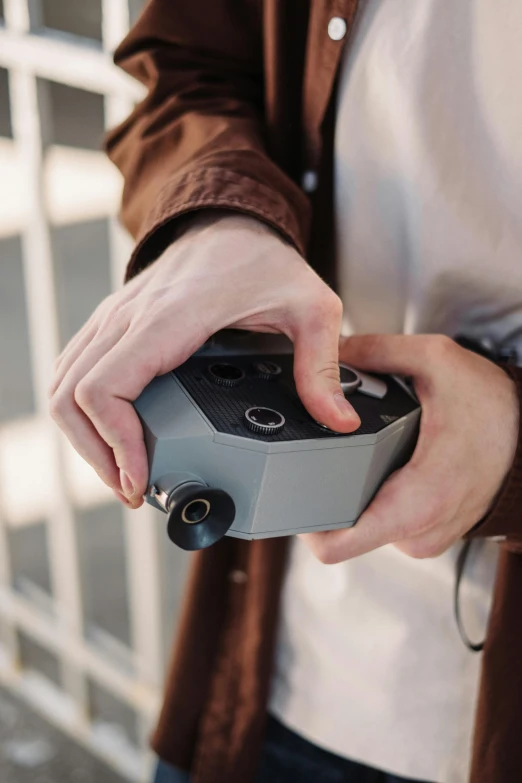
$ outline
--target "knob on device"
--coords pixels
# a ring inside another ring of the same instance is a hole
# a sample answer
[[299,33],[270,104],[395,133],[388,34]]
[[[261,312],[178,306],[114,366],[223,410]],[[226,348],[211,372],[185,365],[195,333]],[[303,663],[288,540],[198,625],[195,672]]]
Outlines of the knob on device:
[[244,416],[246,423],[250,430],[257,434],[266,435],[274,435],[280,432],[283,428],[285,424],[285,419],[283,415],[273,409],[265,407],[251,407],[245,412]]
[[383,399],[387,393],[387,385],[382,379],[354,369],[344,363],[339,363],[341,388],[346,396],[356,391],[366,396],[378,399]]
[[279,365],[274,362],[268,361],[259,361],[254,364],[254,369],[258,377],[264,380],[274,380],[282,374],[282,369]]
[[216,384],[230,388],[239,384],[243,381],[246,375],[243,369],[235,365],[223,362],[211,364],[208,368],[208,373],[212,381]]

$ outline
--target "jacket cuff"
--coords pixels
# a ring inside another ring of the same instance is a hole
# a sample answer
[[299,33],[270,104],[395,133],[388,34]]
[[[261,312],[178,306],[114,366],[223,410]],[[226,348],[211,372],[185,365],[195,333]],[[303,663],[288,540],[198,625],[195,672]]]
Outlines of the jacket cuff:
[[[505,546],[512,551],[522,552],[522,415],[519,422],[518,441],[513,464],[499,492],[492,508],[487,515],[467,536],[471,537],[498,537],[505,542]],[[522,368],[504,365],[503,368],[514,381],[517,387],[519,401],[522,414]]]
[[214,166],[203,170],[199,167],[192,170],[185,169],[182,174],[172,177],[158,194],[151,209],[141,224],[136,245],[127,267],[126,280],[130,279],[155,260],[176,237],[180,217],[197,210],[213,208],[230,210],[258,218],[277,230],[304,256],[306,246],[310,207],[307,197],[300,192],[293,203],[277,190],[249,175]]

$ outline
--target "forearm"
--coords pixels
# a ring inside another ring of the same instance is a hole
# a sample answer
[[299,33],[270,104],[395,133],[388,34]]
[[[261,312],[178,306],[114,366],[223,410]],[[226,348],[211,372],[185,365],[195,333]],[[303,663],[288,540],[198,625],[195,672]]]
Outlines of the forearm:
[[[269,157],[264,146],[264,109],[260,18],[256,2],[239,4],[226,0],[217,0],[212,4],[196,0],[189,7],[160,0],[152,0],[136,26],[117,50],[115,60],[120,67],[144,83],[148,91],[147,97],[123,124],[110,133],[107,139],[107,152],[124,176],[122,219],[138,242],[130,267],[131,275],[159,255],[175,236],[177,218],[199,209],[220,208],[249,214],[272,225],[303,253],[306,242],[309,213],[308,200],[301,190]],[[237,20],[238,8],[242,8],[242,20]],[[218,29],[212,31],[212,16]]]

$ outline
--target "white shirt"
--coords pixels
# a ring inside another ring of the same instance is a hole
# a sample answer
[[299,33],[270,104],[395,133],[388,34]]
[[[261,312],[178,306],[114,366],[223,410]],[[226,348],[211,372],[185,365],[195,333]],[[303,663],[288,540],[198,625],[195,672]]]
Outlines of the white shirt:
[[[339,273],[348,326],[354,332],[444,332],[493,337],[522,348],[522,2],[516,0],[367,0],[361,7],[341,75],[335,143],[335,185]],[[337,566],[323,566],[299,540],[294,543],[283,595],[278,649],[270,708],[288,727],[332,752],[402,776],[441,783],[467,782],[481,658],[464,647],[453,619],[452,602],[457,546],[435,560],[413,560],[390,546]],[[496,544],[486,541],[467,568],[462,598],[471,635],[479,637],[487,622],[496,562]]]

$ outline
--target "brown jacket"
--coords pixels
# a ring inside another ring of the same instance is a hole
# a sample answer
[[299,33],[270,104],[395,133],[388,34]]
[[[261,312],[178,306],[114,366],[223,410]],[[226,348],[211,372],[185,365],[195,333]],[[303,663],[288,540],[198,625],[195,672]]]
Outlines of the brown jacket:
[[[116,62],[148,87],[148,97],[108,139],[108,153],[124,174],[123,220],[138,241],[128,269],[131,276],[153,260],[174,237],[180,215],[204,208],[228,208],[253,215],[273,225],[303,253],[322,276],[335,286],[332,244],[332,149],[335,83],[342,50],[348,43],[357,0],[150,0],[138,22],[116,53]],[[262,739],[286,549],[286,539],[247,542],[229,538],[195,556],[178,643],[167,684],[165,701],[153,745],[162,758],[192,772],[192,783],[246,783],[253,781]],[[472,783],[516,783],[522,779],[522,558],[522,484],[522,437],[514,465],[489,517],[473,533],[478,536],[505,536],[484,656],[471,779]],[[300,185],[307,170],[318,174],[318,188],[308,196]],[[346,21],[347,34],[337,40],[342,24],[329,36],[329,21],[336,16]],[[519,388],[522,400],[522,370],[509,369]]]

